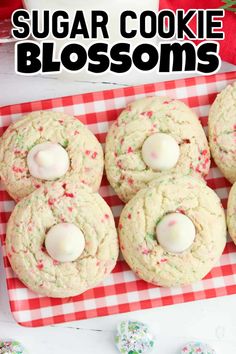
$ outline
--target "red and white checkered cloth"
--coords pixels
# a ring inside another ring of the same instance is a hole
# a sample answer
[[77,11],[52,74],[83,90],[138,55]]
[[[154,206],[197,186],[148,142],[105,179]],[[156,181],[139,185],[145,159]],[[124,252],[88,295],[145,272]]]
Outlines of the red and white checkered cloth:
[[[0,186],[0,230],[11,310],[17,322],[25,326],[41,326],[76,320],[108,315],[186,302],[232,294],[236,294],[236,247],[232,242],[228,242],[220,262],[203,280],[190,286],[173,288],[169,289],[156,287],[137,278],[124,261],[119,261],[114,271],[103,283],[79,296],[65,299],[54,299],[39,296],[31,292],[16,278],[11,269],[6,255],[4,243],[6,224],[14,204],[4,190]],[[95,133],[101,143],[104,143],[106,134],[110,124],[115,120],[122,109],[131,101],[151,95],[165,95],[182,100],[196,111],[199,116],[204,127],[207,127],[207,119],[209,107],[218,92],[222,90],[227,84],[236,80],[236,72],[231,72],[204,77],[200,77],[146,85],[116,89],[102,92],[90,93],[15,105],[0,108],[0,135],[10,123],[20,118],[23,114],[37,110],[53,110],[75,115]],[[230,184],[222,176],[213,162],[208,179],[208,185],[216,191],[220,197],[225,208]],[[100,193],[112,208],[116,221],[120,214],[122,204],[109,185],[104,176]]]

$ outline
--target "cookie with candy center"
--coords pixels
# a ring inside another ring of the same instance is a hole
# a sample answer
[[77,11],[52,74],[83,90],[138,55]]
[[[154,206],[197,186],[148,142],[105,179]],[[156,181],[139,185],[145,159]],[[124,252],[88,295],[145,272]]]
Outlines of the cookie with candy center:
[[219,94],[217,96],[213,104],[210,109],[209,116],[208,124],[209,128],[209,141],[212,155],[217,165],[225,177],[232,183],[236,182],[236,113],[235,115],[236,107],[236,81],[234,83],[228,86]]
[[105,166],[108,179],[110,183],[120,198],[125,202],[129,201],[139,190],[147,186],[150,181],[165,175],[172,173],[177,173],[183,175],[193,175],[199,177],[204,177],[208,173],[210,165],[210,154],[207,139],[198,118],[194,112],[182,102],[164,97],[148,97],[129,104],[127,108],[123,110],[118,118],[111,127],[107,135],[105,151]]
[[202,180],[188,176],[168,175],[151,182],[148,187],[138,192],[125,206],[120,217],[118,231],[119,229],[120,247],[124,258],[130,267],[138,276],[146,281],[159,286],[170,287],[190,284],[203,278],[212,268],[219,259],[224,249],[226,242],[226,225],[224,211],[219,198]]
[[7,256],[14,271],[19,278],[28,288],[37,293],[51,297],[56,297],[60,298],[77,295],[99,284],[115,267],[119,251],[117,234],[113,216],[109,207],[99,194],[95,193],[87,186],[69,181],[55,182],[49,185],[45,185],[18,203],[12,213],[7,226],[6,243]]
[[97,191],[100,185],[104,166],[103,153],[101,145],[91,131],[85,127],[77,118],[62,113],[49,111],[41,111],[31,113],[9,126],[1,138],[0,145],[0,174],[2,182],[10,195],[17,201],[28,195],[46,183],[53,181],[60,181],[70,178],[85,184]]

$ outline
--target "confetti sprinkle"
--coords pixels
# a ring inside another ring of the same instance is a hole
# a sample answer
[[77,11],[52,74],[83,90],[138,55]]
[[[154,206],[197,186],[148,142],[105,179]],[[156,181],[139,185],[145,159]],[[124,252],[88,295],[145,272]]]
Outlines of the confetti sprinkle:
[[155,345],[155,338],[153,334],[149,330],[147,326],[141,322],[135,321],[122,321],[118,326],[116,335],[115,340],[116,345],[121,354],[146,354],[151,352]]

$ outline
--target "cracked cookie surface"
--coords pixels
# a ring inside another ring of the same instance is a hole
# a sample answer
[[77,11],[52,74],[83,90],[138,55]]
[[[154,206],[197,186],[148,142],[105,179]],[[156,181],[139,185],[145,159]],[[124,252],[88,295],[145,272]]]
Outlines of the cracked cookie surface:
[[45,183],[45,180],[34,178],[30,174],[27,163],[27,156],[29,152],[35,145],[48,142],[60,144],[67,152],[70,160],[70,165],[69,169],[65,175],[61,177],[58,181],[68,178],[73,178],[89,186],[96,192],[100,186],[104,164],[102,147],[92,132],[83,125],[77,118],[61,113],[49,111],[40,111],[29,114],[22,119],[9,126],[1,138],[0,143],[0,175],[5,187],[10,195],[17,201],[28,195]]
[[[162,175],[166,175],[170,173],[178,173],[184,175],[194,175],[204,177],[208,173],[210,166],[210,156],[208,143],[203,129],[195,113],[188,107],[183,102],[164,97],[149,97],[131,103],[120,115],[117,120],[111,127],[107,135],[105,153],[105,166],[108,179],[114,189],[120,198],[125,202],[131,199],[139,190],[143,188],[152,180]],[[155,171],[147,166],[142,159],[142,146],[145,140],[151,135],[156,133],[163,133],[171,135],[176,141],[180,149],[180,156],[176,166],[167,171]]]
[[235,182],[231,189],[229,195],[227,209],[227,224],[229,233],[231,237],[235,244],[236,244],[236,184]]
[[[202,180],[188,176],[173,176],[169,175],[151,182],[148,187],[140,191],[127,203],[122,212],[119,223],[120,248],[125,259],[133,271],[141,278],[156,285],[167,287],[190,284],[203,278],[212,268],[219,259],[222,253],[226,243],[226,227],[224,211],[218,197],[213,190],[207,187]],[[185,214],[194,224],[196,231],[196,237],[191,247],[182,253],[171,253],[166,251],[158,244],[156,236],[156,226],[163,216],[173,212],[179,212]]]
[[[69,182],[56,182],[49,185],[45,185],[20,201],[16,206],[10,218],[7,229],[6,243],[7,255],[13,269],[16,274],[24,284],[34,292],[52,297],[65,297],[77,295],[99,284],[112,270],[116,263],[118,255],[118,239],[113,217],[109,207],[99,194],[92,192],[89,187]],[[47,253],[44,245],[46,233],[50,228],[59,223],[71,223],[80,228],[85,238],[85,248],[82,254],[76,261],[63,263],[53,260]]]
[[236,82],[232,83],[234,84],[228,86],[218,95],[210,109],[208,125],[209,125],[209,139],[212,155],[217,165],[225,177],[232,183],[236,182]]

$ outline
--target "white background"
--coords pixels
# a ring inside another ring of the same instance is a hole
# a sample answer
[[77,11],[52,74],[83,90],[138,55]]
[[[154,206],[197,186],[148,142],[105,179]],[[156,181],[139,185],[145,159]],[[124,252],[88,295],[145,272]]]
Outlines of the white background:
[[[218,354],[236,354],[236,296],[231,296],[196,302],[153,309],[120,315],[81,321],[43,328],[30,329],[18,326],[12,318],[9,308],[2,261],[0,267],[0,339],[9,338],[20,340],[27,348],[31,354],[93,354],[117,354],[113,341],[116,325],[123,319],[131,319],[140,320],[150,325],[158,340],[157,350],[153,353],[166,354],[178,354],[181,346],[190,340],[199,340],[207,342],[213,346]],[[122,86],[114,84],[79,82],[66,82],[51,78],[18,76],[14,73],[13,56],[14,49],[12,44],[0,45],[0,105],[12,104],[39,99],[56,97]],[[161,81],[183,77],[183,75],[163,75],[154,77],[153,74],[142,78],[129,76],[124,81],[124,85],[133,85],[144,81],[148,82]],[[236,67],[223,63],[220,71],[236,70]]]

